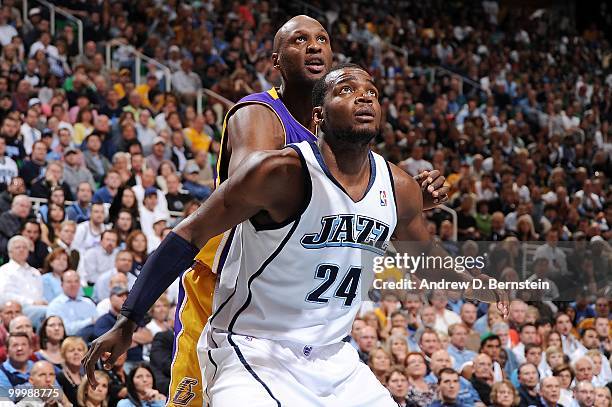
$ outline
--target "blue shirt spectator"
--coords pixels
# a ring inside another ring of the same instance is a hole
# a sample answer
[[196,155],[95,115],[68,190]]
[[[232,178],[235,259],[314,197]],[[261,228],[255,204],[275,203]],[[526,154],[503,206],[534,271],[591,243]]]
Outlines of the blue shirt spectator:
[[62,287],[63,293],[58,296],[49,304],[46,312],[47,316],[55,315],[61,317],[64,322],[66,333],[69,335],[75,335],[84,328],[94,323],[96,316],[96,308],[92,301],[78,294],[81,288],[79,276],[76,272],[69,270],[64,273],[62,277]]

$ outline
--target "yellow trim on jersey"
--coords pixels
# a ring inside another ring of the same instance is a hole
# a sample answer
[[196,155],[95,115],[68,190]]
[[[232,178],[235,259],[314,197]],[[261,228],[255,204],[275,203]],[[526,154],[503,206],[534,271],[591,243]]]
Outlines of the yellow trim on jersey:
[[273,87],[266,92],[275,100],[279,99],[279,96],[277,91],[275,87]]
[[169,388],[169,396],[167,406],[176,407],[203,405],[203,389],[204,385],[200,368],[197,362],[197,344],[212,309],[212,300],[216,282],[216,278],[208,266],[200,262],[196,262],[195,266],[184,273],[181,280],[184,290],[184,297],[182,302],[179,306],[179,318],[182,328],[176,337],[176,347],[171,365],[171,380]]

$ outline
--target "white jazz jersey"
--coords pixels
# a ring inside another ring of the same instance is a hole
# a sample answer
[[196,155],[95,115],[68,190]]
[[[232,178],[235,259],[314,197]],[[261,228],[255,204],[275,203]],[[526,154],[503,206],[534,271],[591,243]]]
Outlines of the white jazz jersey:
[[354,202],[327,168],[315,143],[305,142],[288,146],[299,153],[304,170],[305,202],[299,214],[274,228],[259,227],[249,220],[234,228],[222,252],[218,267],[220,278],[214,297],[215,302],[209,324],[211,328],[239,335],[318,346],[340,342],[350,331],[352,322],[361,304],[362,290],[369,290],[361,281],[372,281],[365,273],[372,273],[372,257],[383,254],[396,225],[397,217],[393,182],[388,164],[380,155],[369,152],[371,174],[366,193],[360,201]]

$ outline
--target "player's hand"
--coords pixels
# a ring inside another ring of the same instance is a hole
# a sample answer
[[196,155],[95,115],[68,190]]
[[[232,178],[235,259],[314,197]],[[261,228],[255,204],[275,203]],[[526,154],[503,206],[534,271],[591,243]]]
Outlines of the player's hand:
[[[488,281],[492,279],[492,278],[484,274],[480,274],[472,279],[474,280],[482,280],[482,288],[478,289],[471,288],[467,290],[465,290],[464,295],[467,299],[473,299],[492,304],[496,304],[498,309],[504,318],[508,315],[509,305],[509,294],[507,290],[497,289],[488,289],[489,285]],[[473,281],[471,287],[475,287]]]
[[426,170],[421,172],[413,178],[420,184],[423,195],[423,208],[426,210],[435,208],[438,205],[447,201],[448,197],[449,187],[445,185],[446,178],[437,170],[428,171]]
[[81,362],[86,372],[89,383],[95,388],[98,384],[94,374],[96,367],[96,363],[100,358],[103,362],[103,366],[105,370],[111,370],[117,359],[117,358],[128,350],[132,341],[132,335],[137,327],[136,323],[121,315],[120,315],[113,328],[94,341]]

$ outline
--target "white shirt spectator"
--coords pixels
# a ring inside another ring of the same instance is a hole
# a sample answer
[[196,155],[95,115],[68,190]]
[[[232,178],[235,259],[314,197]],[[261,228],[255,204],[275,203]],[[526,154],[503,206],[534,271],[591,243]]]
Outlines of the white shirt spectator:
[[84,257],[79,264],[79,275],[81,276],[81,280],[84,286],[87,282],[97,283],[99,277],[103,275],[107,271],[113,268],[115,263],[115,258],[119,250],[118,248],[109,254],[100,246],[95,246],[86,251]]
[[[160,211],[161,213],[168,214],[168,210],[167,201],[165,195],[162,191],[158,189],[156,193],[157,195],[158,201],[155,209]],[[131,188],[136,196],[138,203],[141,208],[144,200],[144,189],[140,183]]]
[[[110,289],[111,291],[110,282],[111,278],[119,272],[114,268],[105,272],[99,276],[95,285],[93,297],[95,301],[100,301],[106,299],[110,297]],[[128,289],[131,290],[136,280],[136,276],[130,273],[127,273]]]
[[455,313],[449,310],[445,309],[442,316],[436,315],[436,319],[433,328],[437,331],[448,335],[448,327],[453,324],[457,323],[461,323],[461,318]]
[[420,173],[420,171],[424,169],[430,171],[434,169],[431,163],[423,159],[417,160],[411,157],[410,157],[402,162],[401,162],[399,166],[412,176],[415,176]]
[[16,29],[12,26],[8,24],[2,24],[4,25],[0,25],[0,42],[3,47],[11,43],[11,41],[14,36],[18,36],[18,33]]
[[21,305],[30,305],[37,301],[45,301],[43,293],[43,285],[40,272],[26,263],[23,267],[13,260],[10,260],[8,263],[0,267],[0,302],[3,303],[10,300],[18,301]]
[[567,274],[567,268],[566,255],[560,248],[556,247],[554,248],[548,244],[543,245],[538,247],[534,254],[534,258],[538,258],[543,257],[548,259],[550,267],[552,272],[560,273],[564,275]]
[[31,58],[40,50],[44,50],[46,54],[48,59],[55,59],[59,58],[59,54],[58,49],[54,45],[50,44],[46,46],[40,41],[36,41],[30,48],[29,57]]
[[0,183],[4,183],[4,184],[8,185],[12,179],[18,175],[18,169],[16,164],[14,160],[7,156],[2,156],[0,159]]
[[201,80],[199,76],[193,71],[187,72],[181,69],[173,73],[171,78],[172,86],[177,92],[181,94],[190,93],[194,93],[198,91],[202,86]]
[[89,249],[93,247],[100,242],[102,232],[109,227],[105,225],[102,225],[102,230],[99,232],[93,230],[89,221],[78,224],[76,229],[75,236],[72,246],[81,253],[85,253]]
[[97,316],[100,317],[103,315],[107,314],[110,310],[111,309],[110,298],[106,298],[98,303],[96,307]]
[[32,128],[28,123],[23,123],[20,130],[23,140],[24,148],[27,155],[30,155],[32,152],[32,147],[34,142],[41,139],[41,131],[35,128]]

